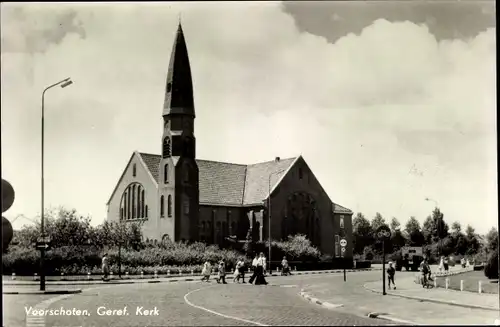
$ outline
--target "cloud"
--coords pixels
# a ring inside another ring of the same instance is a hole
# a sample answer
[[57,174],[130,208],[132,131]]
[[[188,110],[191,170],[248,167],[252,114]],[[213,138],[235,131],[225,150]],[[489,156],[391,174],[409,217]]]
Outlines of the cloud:
[[64,5],[36,5],[2,4],[2,52],[38,53],[47,51],[48,47],[55,45],[60,44],[67,35],[73,33],[85,39],[85,30],[81,22],[77,20],[77,13],[74,9],[69,9]]
[[[198,158],[243,163],[250,163],[302,153],[333,200],[371,217],[377,212],[404,220],[413,214],[423,220],[431,209],[423,198],[436,198],[450,219],[475,224],[480,231],[496,223],[496,171],[494,110],[496,106],[495,71],[495,27],[463,40],[439,40],[426,25],[377,19],[356,33],[346,33],[333,44],[323,37],[300,31],[293,17],[285,13],[279,3],[249,3],[200,4],[75,6],[65,8],[77,13],[73,20],[85,27],[85,38],[73,32],[44,48],[46,52],[34,54],[2,52],[2,131],[5,175],[18,190],[19,198],[12,210],[29,214],[37,211],[40,194],[32,187],[39,170],[39,95],[43,86],[70,75],[76,83],[69,88],[51,92],[47,100],[47,202],[72,206],[85,213],[90,212],[98,223],[105,215],[104,206],[132,150],[158,153],[160,149],[161,117],[166,73],[179,11],[187,40],[195,87],[197,152]],[[46,14],[47,26],[53,26],[60,18]],[[12,31],[21,27],[11,18],[6,27]],[[477,215],[484,217],[483,226],[477,226]],[[408,174],[412,167],[423,174]],[[31,12],[24,19],[29,20],[37,15]]]

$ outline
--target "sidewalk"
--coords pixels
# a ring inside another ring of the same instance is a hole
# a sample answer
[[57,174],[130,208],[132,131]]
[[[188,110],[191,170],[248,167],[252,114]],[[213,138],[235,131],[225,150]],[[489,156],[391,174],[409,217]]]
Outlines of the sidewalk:
[[[146,283],[159,283],[185,281],[194,281],[199,279],[202,274],[177,274],[168,276],[164,275],[158,275],[157,279],[154,276],[148,275],[143,278],[138,278],[137,276],[127,277],[124,274],[120,280],[116,275],[109,281],[105,282],[100,279],[100,276],[91,276],[92,279],[88,280],[86,276],[65,276],[66,279],[75,278],[74,280],[60,280],[61,277],[53,276],[48,276],[46,279],[46,285],[55,285],[59,286],[66,285],[86,285],[109,284],[123,284]],[[3,276],[3,287],[10,286],[24,286],[39,285],[39,279],[33,281],[33,277],[24,276],[20,276],[13,280],[11,276]],[[293,275],[322,274],[330,274],[341,273],[344,271],[339,269],[337,270],[310,271],[293,271]],[[372,270],[379,270],[382,268],[378,268],[376,264],[375,267],[367,269],[346,269],[346,272],[354,272]],[[272,275],[267,274],[267,277],[281,276],[274,271]],[[216,276],[218,274],[212,274],[212,276]],[[59,280],[53,280],[58,278]]]
[[[416,283],[413,278],[403,278],[405,279],[396,280],[397,290],[390,290],[386,289],[386,293],[389,295],[429,302],[458,306],[466,308],[490,310],[497,312],[499,311],[499,301],[498,294],[476,293],[439,288],[435,288],[427,289]],[[369,290],[378,293],[382,293],[382,281],[375,281],[364,284],[364,287]]]
[[[487,295],[478,302],[478,298],[472,299],[461,295],[465,292],[455,292],[444,295],[434,295],[434,291],[446,292],[445,290],[435,289],[423,289],[413,282],[413,273],[409,276],[397,280],[397,290],[388,290],[386,296],[381,295],[382,281],[364,282],[347,281],[346,283],[324,283],[305,286],[301,295],[310,301],[339,311],[366,316],[379,316],[379,318],[388,319],[398,324],[435,325],[492,325],[499,316],[498,309],[494,309],[498,300],[495,294],[494,299],[488,294],[474,294],[480,297]],[[431,302],[424,300],[416,299],[419,293],[425,292],[428,298],[430,292],[437,299],[442,301]],[[457,303],[466,301],[485,308],[475,308],[458,306]],[[442,299],[446,296],[448,301],[454,301],[453,305],[445,304]],[[371,291],[365,288],[371,287]]]

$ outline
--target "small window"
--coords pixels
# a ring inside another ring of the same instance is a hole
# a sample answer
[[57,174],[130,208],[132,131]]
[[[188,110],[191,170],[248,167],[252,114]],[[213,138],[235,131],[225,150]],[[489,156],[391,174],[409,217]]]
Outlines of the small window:
[[133,173],[132,171],[133,177],[136,177],[136,172],[137,174],[136,168],[136,164],[133,164]]
[[149,206],[145,205],[145,218],[148,218],[148,207]]
[[172,89],[172,82],[168,82],[167,85],[167,92],[170,93]]
[[339,235],[335,235],[335,244],[339,244],[340,242]]
[[303,173],[302,168],[299,168],[298,171],[299,179],[301,180],[303,177]]
[[344,216],[342,215],[340,215],[340,228],[344,228]]
[[169,182],[168,166],[168,164],[165,164],[164,167],[164,184],[168,184]]
[[171,217],[172,215],[172,199],[171,195],[168,195],[168,200],[167,207],[168,213],[168,217]]
[[187,199],[185,200],[184,201],[184,214],[187,214],[185,215],[189,214],[189,210],[190,204],[188,199]]
[[160,198],[160,216],[163,217],[164,217],[164,198],[163,194]]

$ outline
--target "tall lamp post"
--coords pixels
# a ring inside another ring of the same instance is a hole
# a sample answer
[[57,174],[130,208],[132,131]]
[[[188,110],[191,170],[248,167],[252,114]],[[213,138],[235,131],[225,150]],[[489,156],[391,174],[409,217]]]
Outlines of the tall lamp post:
[[[438,230],[439,242],[438,253],[438,257],[440,257],[442,250],[442,245],[441,232],[441,228],[442,222],[440,217],[438,221],[438,227],[437,225]],[[429,201],[434,202],[435,206],[435,208],[438,208],[438,205],[437,201],[430,198],[425,198],[425,201]]]
[[270,274],[272,274],[271,267],[271,180],[273,176],[274,175],[282,173],[286,170],[284,169],[269,174],[268,183],[268,232],[269,252],[269,258],[268,262],[269,266],[268,270]]
[[[61,86],[62,89],[72,84],[71,78],[67,78],[45,88],[42,93],[42,102],[41,107],[42,111],[41,120],[41,236],[44,237],[45,236],[44,225],[44,109],[45,93],[50,89],[56,86]],[[40,290],[43,291],[45,290],[45,278],[44,263],[45,249],[41,247],[40,266]]]

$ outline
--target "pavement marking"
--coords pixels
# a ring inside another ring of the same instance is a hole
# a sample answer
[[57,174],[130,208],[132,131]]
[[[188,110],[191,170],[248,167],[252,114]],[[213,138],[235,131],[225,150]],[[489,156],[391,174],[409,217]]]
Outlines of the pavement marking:
[[217,285],[213,285],[211,286],[198,288],[189,292],[184,295],[184,301],[189,305],[193,307],[225,318],[236,320],[242,322],[256,325],[261,326],[268,326],[270,325],[263,324],[258,322],[252,321],[237,317],[226,315],[209,309],[201,306],[196,305],[192,303],[188,300],[188,296],[191,294],[201,290],[207,289],[213,287]]
[[386,313],[385,313],[372,312],[367,315],[369,318],[373,318],[386,320],[399,323],[402,324],[416,325],[420,325],[420,324],[406,320],[401,319],[396,317],[394,317]]

